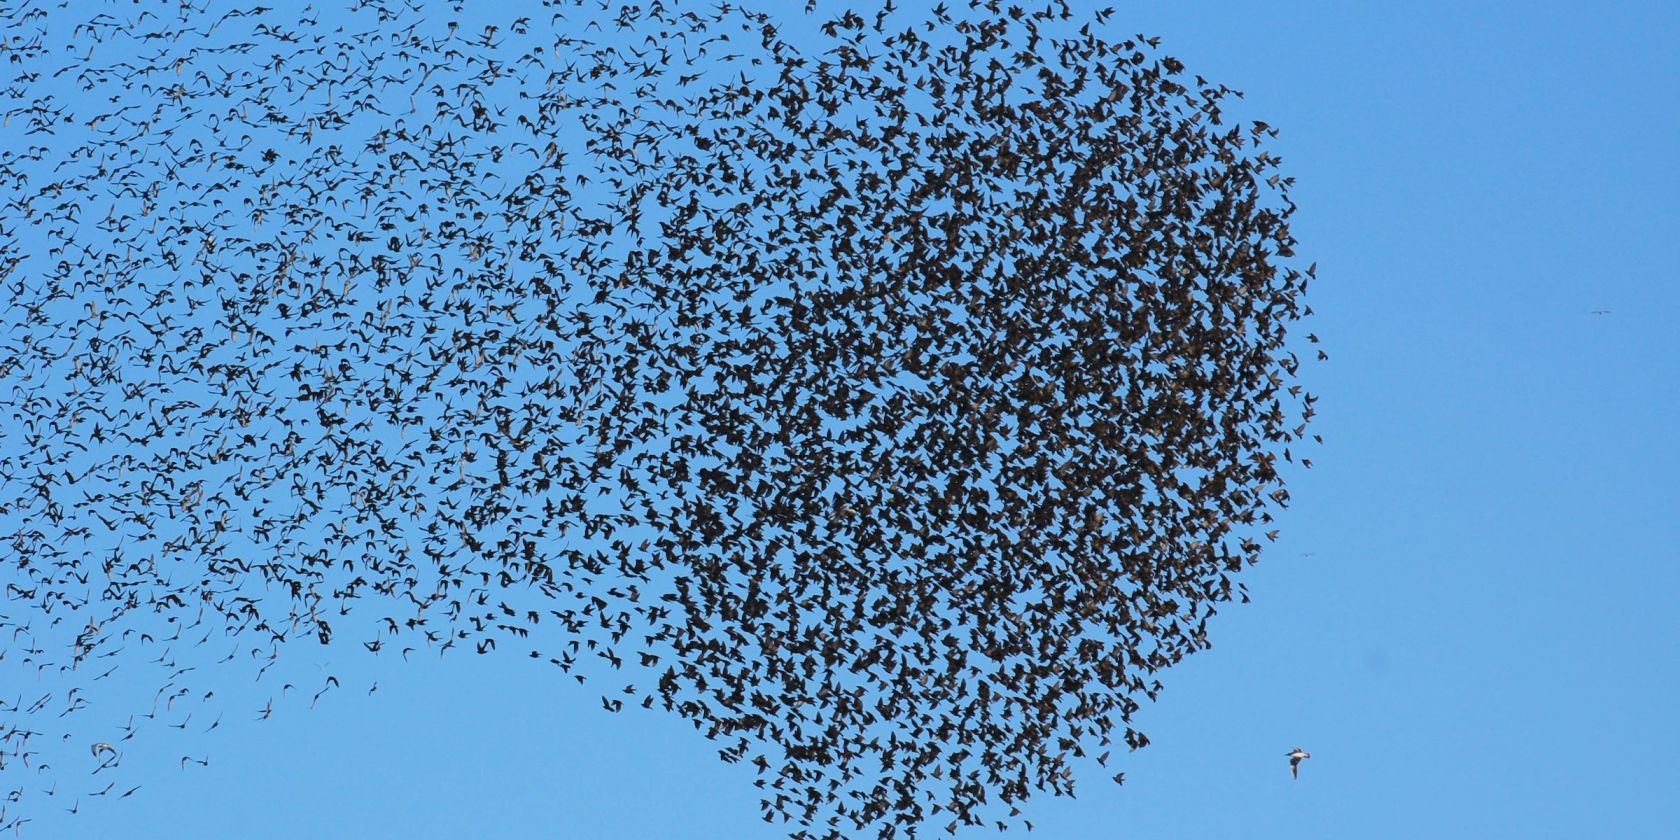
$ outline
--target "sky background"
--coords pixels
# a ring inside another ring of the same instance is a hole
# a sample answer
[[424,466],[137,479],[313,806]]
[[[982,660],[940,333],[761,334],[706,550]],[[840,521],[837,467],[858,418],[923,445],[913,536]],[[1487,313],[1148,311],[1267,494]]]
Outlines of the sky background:
[[[1078,799],[1037,798],[1026,808],[1040,838],[1649,837],[1680,835],[1671,797],[1680,786],[1680,498],[1672,478],[1680,464],[1680,272],[1675,266],[1680,190],[1680,6],[1670,3],[1458,2],[1119,3],[1112,30],[1156,35],[1191,71],[1247,92],[1233,116],[1265,120],[1283,132],[1272,145],[1296,180],[1298,251],[1320,267],[1309,297],[1330,362],[1305,366],[1305,381],[1320,397],[1313,471],[1293,474],[1279,539],[1245,579],[1254,603],[1223,609],[1210,628],[1214,647],[1165,673],[1166,693],[1138,716],[1153,745],[1084,769]],[[36,814],[26,837],[401,837],[778,838],[786,829],[761,822],[751,767],[721,764],[713,745],[672,714],[601,711],[599,693],[512,650],[501,656],[360,660],[344,690],[261,723],[234,707],[215,734],[139,740],[133,749],[170,753],[133,798]],[[1314,754],[1292,781],[1285,754],[1296,743]],[[209,757],[210,766],[175,767],[175,753]]]

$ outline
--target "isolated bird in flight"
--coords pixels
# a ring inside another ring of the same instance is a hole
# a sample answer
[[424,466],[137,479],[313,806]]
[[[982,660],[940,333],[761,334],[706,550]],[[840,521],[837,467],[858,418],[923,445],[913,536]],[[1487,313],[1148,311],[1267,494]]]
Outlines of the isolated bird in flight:
[[1304,751],[1297,746],[1292,748],[1289,754],[1291,771],[1293,778],[1298,778],[1298,767],[1300,762],[1304,759],[1311,757],[1310,753]]

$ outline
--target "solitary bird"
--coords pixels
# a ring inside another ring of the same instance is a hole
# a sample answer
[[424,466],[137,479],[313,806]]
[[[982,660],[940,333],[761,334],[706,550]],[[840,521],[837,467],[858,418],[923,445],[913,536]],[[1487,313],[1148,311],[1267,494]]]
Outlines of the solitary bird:
[[99,742],[92,745],[91,750],[93,756],[97,759],[102,752],[110,752],[115,755],[115,749],[109,743],[103,742]]
[[1304,759],[1311,757],[1310,753],[1303,751],[1300,747],[1296,746],[1288,754],[1290,761],[1291,772],[1293,778],[1298,778],[1298,765]]

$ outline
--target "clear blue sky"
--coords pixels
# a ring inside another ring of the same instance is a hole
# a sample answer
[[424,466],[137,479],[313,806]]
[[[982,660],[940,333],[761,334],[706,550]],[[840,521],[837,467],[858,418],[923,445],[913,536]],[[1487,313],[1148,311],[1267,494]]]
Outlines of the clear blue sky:
[[[1314,470],[1294,476],[1280,540],[1245,578],[1254,603],[1222,610],[1212,627],[1214,647],[1166,673],[1166,693],[1139,717],[1153,745],[1115,760],[1128,782],[1117,788],[1091,765],[1076,799],[1037,798],[1027,809],[1040,838],[1680,837],[1672,792],[1680,788],[1680,504],[1673,477],[1680,468],[1680,162],[1680,7],[1672,3],[1480,2],[1117,3],[1115,30],[1153,34],[1193,72],[1246,91],[1240,113],[1282,129],[1275,147],[1296,179],[1300,251],[1320,264],[1310,303],[1331,362],[1306,366],[1307,384],[1321,396]],[[297,702],[261,724],[235,702],[217,733],[136,740],[124,764],[161,767],[130,800],[83,800],[81,815],[40,811],[25,835],[41,837],[286,837],[777,838],[786,830],[760,821],[751,768],[722,765],[710,743],[672,715],[600,710],[599,693],[513,652],[483,657],[322,663],[355,676],[311,712]],[[1291,781],[1284,753],[1297,743],[1314,754]],[[179,755],[209,756],[209,767],[176,768]],[[316,671],[301,648],[293,670]]]

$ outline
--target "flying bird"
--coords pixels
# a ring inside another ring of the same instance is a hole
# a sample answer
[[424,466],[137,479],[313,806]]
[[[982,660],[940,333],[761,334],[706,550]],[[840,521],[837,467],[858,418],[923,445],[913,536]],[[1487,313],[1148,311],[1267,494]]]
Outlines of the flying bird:
[[1298,746],[1293,748],[1288,754],[1290,761],[1291,772],[1293,778],[1298,778],[1298,768],[1301,761],[1311,757],[1310,753],[1304,751]]

